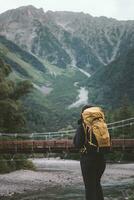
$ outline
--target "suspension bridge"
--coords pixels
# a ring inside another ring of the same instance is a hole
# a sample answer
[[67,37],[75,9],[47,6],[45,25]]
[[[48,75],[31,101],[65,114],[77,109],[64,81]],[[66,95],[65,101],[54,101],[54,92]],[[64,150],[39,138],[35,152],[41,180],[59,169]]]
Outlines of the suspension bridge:
[[[25,134],[20,134],[0,133],[0,153],[8,153],[12,154],[19,153],[37,153],[56,152],[54,153],[63,152],[78,152],[78,149],[75,148],[73,144],[73,138],[76,131],[75,129],[71,130],[62,131],[54,132],[39,133]],[[131,118],[111,123],[108,123],[108,128],[112,139],[111,141],[112,145],[111,149],[114,150],[126,150],[133,151],[134,149],[134,117]]]

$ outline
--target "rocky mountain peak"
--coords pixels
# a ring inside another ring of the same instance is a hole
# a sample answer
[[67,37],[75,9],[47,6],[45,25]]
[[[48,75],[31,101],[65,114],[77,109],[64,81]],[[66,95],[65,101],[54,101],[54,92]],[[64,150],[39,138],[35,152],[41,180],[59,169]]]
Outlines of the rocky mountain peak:
[[35,34],[36,24],[40,24],[46,20],[45,18],[45,14],[42,8],[40,9],[37,8],[31,5],[27,5],[29,6],[25,6],[10,10],[9,10],[5,12],[0,15],[0,35],[2,35],[19,45],[25,47],[25,49],[29,49],[29,46],[31,46],[31,42],[33,37],[35,37],[36,33]]
[[0,22],[4,24],[8,23],[9,24],[13,22],[18,23],[23,23],[27,22],[26,23],[30,22],[35,19],[41,20],[43,18],[44,14],[44,12],[42,8],[39,9],[31,5],[27,6],[25,6],[10,10],[9,10],[5,12],[0,15]]
[[48,17],[50,19],[56,23],[57,24],[66,29],[69,28],[67,27],[71,25],[69,24],[75,23],[77,20],[77,23],[83,21],[87,20],[91,20],[93,18],[90,14],[86,14],[82,12],[78,12],[66,11],[58,11],[52,12],[54,11],[47,11],[46,14]]
[[103,17],[94,17],[88,14],[80,12],[74,12],[60,11],[54,12],[52,11],[44,12],[43,9],[39,9],[31,5],[27,5],[16,9],[10,10],[0,15],[0,35],[4,35],[8,39],[14,42],[21,47],[28,51],[33,53],[38,56],[49,61],[53,64],[60,66],[70,65],[79,67],[85,69],[89,72],[95,70],[99,66],[106,65],[115,60],[118,56],[126,51],[126,46],[129,50],[131,44],[132,48],[134,39],[133,34],[134,21],[130,22],[126,22],[120,21],[102,16]]
[[19,6],[18,11],[24,13],[26,16],[34,18],[35,16],[37,18],[45,16],[44,15],[44,10],[41,8],[39,8],[39,9],[31,5],[26,6],[20,7]]

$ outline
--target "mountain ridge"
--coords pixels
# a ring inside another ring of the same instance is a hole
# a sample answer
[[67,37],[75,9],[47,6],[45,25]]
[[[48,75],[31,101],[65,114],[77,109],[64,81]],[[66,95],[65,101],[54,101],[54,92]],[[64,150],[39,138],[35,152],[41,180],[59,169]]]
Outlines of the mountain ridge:
[[[81,88],[86,92],[87,101],[92,104],[96,104],[109,109],[121,106],[121,99],[126,92],[130,103],[133,103],[133,88],[131,89],[133,82],[132,78],[133,68],[133,60],[130,64],[127,60],[131,57],[129,53],[134,47],[134,21],[118,21],[114,19],[110,19],[105,17],[94,17],[82,13],[64,12],[55,12],[51,11],[45,12],[41,9],[30,6],[12,10],[11,17],[9,18],[10,11],[0,15],[0,53],[7,63],[11,64],[13,71],[10,78],[19,80],[24,79],[31,80],[34,86],[33,90],[23,101],[24,105],[27,109],[26,117],[29,125],[29,129],[35,131],[52,131],[76,127],[76,120],[79,116],[80,108],[84,103],[76,107],[72,107],[79,100]],[[122,87],[125,73],[128,76],[125,83],[127,87]],[[130,76],[131,81],[128,80]],[[126,91],[128,86],[128,93]],[[127,66],[129,70],[127,72]]]
[[[24,6],[19,8],[8,11],[0,15],[0,34],[5,36],[7,39],[11,40],[17,44],[22,48],[40,57],[49,61],[58,66],[62,67],[62,66],[66,67],[71,65],[75,63],[77,67],[83,68],[89,72],[95,71],[99,67],[103,65],[107,65],[119,56],[122,52],[121,46],[123,42],[122,38],[125,37],[126,41],[131,39],[128,36],[127,30],[130,29],[129,32],[132,32],[134,24],[134,21],[119,21],[114,19],[103,17],[93,17],[89,14],[79,13],[64,11],[49,11],[45,12],[41,9],[38,9],[32,6]],[[11,17],[6,17],[7,13],[12,13]],[[68,52],[71,52],[72,57],[70,56]],[[133,39],[129,42],[132,44]],[[24,10],[26,14],[24,16]],[[75,60],[75,62],[71,61]]]

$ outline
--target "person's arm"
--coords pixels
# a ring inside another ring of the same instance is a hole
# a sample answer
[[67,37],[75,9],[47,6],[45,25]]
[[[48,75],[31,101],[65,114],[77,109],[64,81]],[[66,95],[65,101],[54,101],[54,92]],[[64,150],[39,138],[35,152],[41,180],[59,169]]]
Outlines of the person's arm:
[[85,135],[84,130],[82,124],[80,124],[76,131],[76,134],[75,134],[73,142],[76,148],[82,148],[85,143]]

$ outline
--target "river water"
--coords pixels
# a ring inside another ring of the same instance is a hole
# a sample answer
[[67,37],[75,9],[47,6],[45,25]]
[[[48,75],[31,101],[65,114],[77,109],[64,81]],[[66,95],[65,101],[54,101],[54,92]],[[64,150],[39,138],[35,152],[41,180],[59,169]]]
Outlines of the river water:
[[88,104],[88,90],[84,87],[80,87],[80,89],[78,91],[79,93],[76,99],[77,99],[75,102],[68,106],[70,107],[67,108],[70,108],[68,109],[78,107],[82,105]]
[[[1,188],[6,188],[7,190],[12,189],[12,192],[10,192],[10,196],[4,197],[0,197],[0,200],[58,200],[56,199],[63,200],[84,200],[84,190],[83,181],[81,175],[80,166],[78,161],[69,160],[51,159],[32,159],[37,168],[36,172],[26,170],[22,170],[5,175],[0,175]],[[134,188],[134,163],[129,164],[108,164],[106,170],[102,179],[102,184],[104,192],[105,200],[126,200],[133,194]],[[20,190],[21,194],[17,194],[18,190]]]

